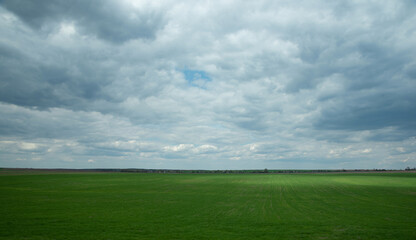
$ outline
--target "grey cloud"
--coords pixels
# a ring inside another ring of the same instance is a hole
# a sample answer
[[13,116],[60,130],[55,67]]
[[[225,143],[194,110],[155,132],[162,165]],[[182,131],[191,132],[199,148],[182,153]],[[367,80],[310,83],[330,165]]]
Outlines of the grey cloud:
[[386,137],[391,139],[402,140],[412,136],[416,133],[416,127],[415,123],[416,115],[416,108],[413,103],[416,99],[412,89],[416,89],[415,84],[409,83],[396,89],[375,89],[372,91],[365,91],[360,94],[354,92],[350,92],[351,96],[346,96],[340,99],[335,100],[335,104],[330,104],[323,110],[321,115],[315,124],[318,129],[330,129],[351,130],[355,131],[364,130],[371,130],[392,127],[398,128],[394,134],[388,133],[389,136],[382,137],[379,133],[371,138],[373,140],[377,139],[386,141]]
[[0,120],[0,127],[1,135],[5,135],[30,138],[46,138],[67,139],[76,138],[89,135],[95,122],[104,116],[97,113],[82,113],[74,114],[73,111],[61,109],[39,110],[34,108],[30,109],[7,104],[0,104],[0,110],[4,113]]
[[10,45],[0,44],[0,49],[7,49],[7,55],[0,63],[0,67],[2,71],[2,84],[0,101],[26,106],[34,106],[44,108],[52,107],[73,106],[75,107],[85,101],[97,98],[104,98],[108,96],[100,95],[100,87],[108,82],[108,77],[112,75],[108,72],[96,71],[92,72],[93,65],[88,66],[88,62],[84,65],[77,65],[74,58],[67,53],[58,51],[58,53],[52,52],[54,55],[65,54],[68,58],[63,61],[56,58],[54,63],[50,63],[42,55],[46,53],[52,53],[44,46],[36,46],[41,50],[34,50],[34,52],[22,52],[22,50],[11,47]]
[[[153,1],[132,3],[112,1],[37,1],[7,1],[0,3],[0,147],[16,149],[0,153],[0,163],[8,166],[30,164],[34,166],[88,166],[88,159],[93,159],[95,166],[167,168],[326,168],[391,166],[399,168],[416,156],[414,151],[415,121],[415,50],[414,3],[407,1],[349,2],[302,1],[228,2],[164,2],[163,6]],[[186,69],[208,76],[202,83],[193,82],[183,73]],[[182,144],[193,144],[185,151],[172,151]],[[32,162],[28,156],[33,152],[39,160]]]
[[[0,61],[0,68],[2,72],[0,95],[0,100],[4,102],[24,106],[44,109],[59,107],[75,110],[98,111],[105,113],[113,112],[126,115],[137,112],[130,109],[121,109],[117,104],[124,102],[130,97],[135,97],[142,100],[158,94],[164,87],[158,83],[169,80],[169,74],[176,71],[159,71],[153,68],[147,68],[135,60],[121,59],[118,64],[115,59],[123,57],[113,55],[116,51],[110,47],[106,49],[102,46],[91,46],[82,44],[73,48],[67,49],[54,45],[50,42],[44,41],[36,35],[30,37],[33,33],[23,28],[23,31],[12,31],[4,27],[6,38],[16,38],[17,42],[0,41],[0,50],[2,54],[2,61]],[[150,121],[145,116],[137,114],[130,117],[139,121]]]
[[161,13],[153,10],[143,11],[134,11],[129,6],[125,6],[112,1],[78,1],[44,0],[35,2],[22,0],[17,1],[11,0],[5,0],[1,2],[3,6],[14,13],[30,26],[35,29],[48,32],[53,31],[63,22],[75,22],[77,27],[79,27],[84,34],[89,35],[94,35],[105,40],[115,43],[121,43],[131,39],[139,38],[148,39],[154,39],[157,31],[163,26],[164,22]]

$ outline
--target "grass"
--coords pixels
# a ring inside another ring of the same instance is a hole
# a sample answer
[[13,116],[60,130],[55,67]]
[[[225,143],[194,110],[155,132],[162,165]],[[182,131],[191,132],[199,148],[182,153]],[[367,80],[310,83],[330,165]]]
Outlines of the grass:
[[409,239],[416,240],[416,173],[326,174],[221,174],[143,174],[109,173],[33,173],[27,174],[0,174],[0,239]]

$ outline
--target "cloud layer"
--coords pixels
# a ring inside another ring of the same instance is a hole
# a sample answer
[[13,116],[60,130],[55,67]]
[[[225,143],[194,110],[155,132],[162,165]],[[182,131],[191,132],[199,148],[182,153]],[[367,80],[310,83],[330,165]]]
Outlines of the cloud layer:
[[411,1],[337,1],[329,3],[325,1],[258,1],[254,2],[236,1],[72,1],[6,1],[0,3],[0,163],[3,167],[113,167],[208,169],[284,168],[402,168],[416,165],[416,25],[416,4]]

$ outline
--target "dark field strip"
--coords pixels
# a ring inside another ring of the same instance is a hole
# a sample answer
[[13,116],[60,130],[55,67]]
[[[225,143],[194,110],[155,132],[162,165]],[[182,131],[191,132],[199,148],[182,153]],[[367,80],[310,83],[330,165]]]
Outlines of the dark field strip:
[[284,174],[234,174],[230,175],[220,174],[144,174],[104,173],[100,174],[78,173],[33,173],[29,174],[0,174],[0,239],[407,239],[412,240],[416,239],[416,173],[322,174],[300,174],[296,175]]

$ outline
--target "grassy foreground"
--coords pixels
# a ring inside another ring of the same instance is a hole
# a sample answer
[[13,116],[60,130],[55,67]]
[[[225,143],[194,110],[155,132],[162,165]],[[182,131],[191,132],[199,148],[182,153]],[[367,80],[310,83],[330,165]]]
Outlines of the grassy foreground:
[[82,173],[64,174],[54,173],[42,174],[38,173],[18,174],[0,174],[0,239],[409,239],[416,240],[416,173],[327,174],[221,174],[170,174]]

